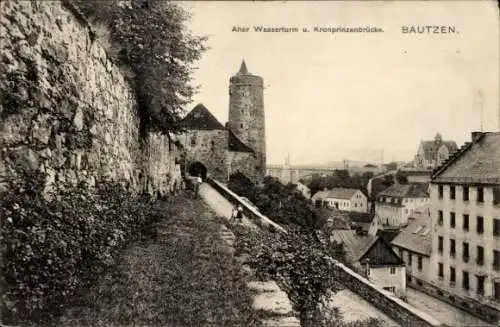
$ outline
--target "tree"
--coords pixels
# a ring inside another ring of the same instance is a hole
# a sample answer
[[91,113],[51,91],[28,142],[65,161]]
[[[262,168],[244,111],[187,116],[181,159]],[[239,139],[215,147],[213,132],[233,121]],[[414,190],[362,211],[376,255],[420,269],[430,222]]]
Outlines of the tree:
[[238,171],[230,176],[228,183],[228,187],[234,192],[239,195],[247,198],[252,201],[255,197],[254,190],[255,186],[253,182],[244,174]]
[[189,103],[197,88],[191,84],[194,62],[200,59],[203,52],[207,50],[205,46],[206,37],[193,36],[185,29],[185,22],[190,18],[189,14],[179,5],[172,2],[161,0],[132,0],[128,2],[122,1],[98,1],[76,0],[76,5],[96,24],[103,24],[108,31],[112,50],[110,53],[115,61],[131,70],[133,74],[129,77],[135,86],[139,107],[141,126],[141,131],[152,130],[168,134],[168,132],[178,132],[182,130],[178,124],[184,112],[185,105]]
[[395,176],[396,179],[399,184],[407,184],[408,182],[408,178],[406,173],[401,173],[403,172],[398,171]]
[[335,267],[331,259],[332,258],[342,261],[344,257],[344,250],[342,244],[334,243],[321,240],[316,233],[297,229],[291,229],[286,233],[268,233],[252,234],[247,231],[236,230],[237,240],[236,245],[237,251],[248,251],[251,255],[248,262],[251,267],[256,269],[257,276],[264,280],[270,278],[277,281],[288,294],[294,309],[300,314],[301,326],[322,326],[323,318],[319,307],[330,294],[344,288],[335,278]]

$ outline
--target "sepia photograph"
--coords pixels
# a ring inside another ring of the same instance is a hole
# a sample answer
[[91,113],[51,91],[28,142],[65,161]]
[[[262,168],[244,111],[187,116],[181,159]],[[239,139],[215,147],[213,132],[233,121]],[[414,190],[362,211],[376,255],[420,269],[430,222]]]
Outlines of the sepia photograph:
[[280,327],[500,327],[500,2],[492,0],[208,1],[130,0],[0,0],[0,327],[132,327],[251,326]]

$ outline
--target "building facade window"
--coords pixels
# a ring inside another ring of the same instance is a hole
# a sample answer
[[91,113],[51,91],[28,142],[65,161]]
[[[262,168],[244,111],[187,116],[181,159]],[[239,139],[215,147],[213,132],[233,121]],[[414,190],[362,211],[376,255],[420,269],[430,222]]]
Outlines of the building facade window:
[[450,212],[450,226],[451,228],[455,228],[455,212]]
[[479,234],[483,234],[484,232],[484,220],[482,216],[477,216],[476,232]]
[[456,243],[454,239],[450,239],[450,255],[451,257],[455,257],[456,251]]
[[423,261],[421,256],[418,256],[418,270],[421,271],[423,266]]
[[443,197],[443,185],[438,185],[438,195],[441,200]]
[[441,280],[443,277],[443,265],[442,263],[438,263],[438,276]]
[[456,274],[455,269],[454,267],[450,267],[450,285],[453,286],[455,285],[456,279]]
[[493,187],[493,204],[496,205],[500,205],[500,186],[497,186]]
[[453,200],[456,198],[455,186],[450,186],[450,199]]
[[412,253],[410,252],[408,252],[408,264],[411,268],[412,264]]
[[396,273],[396,268],[394,267],[390,267],[390,273],[391,275],[395,275]]
[[468,231],[469,229],[469,216],[468,214],[464,214],[463,217],[463,229],[464,231]]
[[484,202],[484,189],[481,187],[477,187],[477,202],[481,203]]
[[495,301],[500,301],[500,282],[494,282],[494,291],[493,289],[494,297]]
[[462,274],[462,285],[463,289],[468,290],[469,290],[470,287],[469,282],[469,273],[467,271],[463,271]]
[[477,252],[476,263],[479,265],[483,265],[484,263],[484,248],[481,246],[477,246]]
[[495,271],[500,271],[500,251],[496,250],[493,250],[493,267]]
[[463,188],[463,201],[469,201],[469,187],[465,186]]
[[498,219],[494,218],[493,221],[493,235],[496,236],[500,236],[500,219]]
[[463,262],[467,263],[469,260],[469,244],[467,242],[463,242]]
[[441,254],[443,251],[443,238],[442,236],[438,236],[438,250]]
[[444,211],[440,210],[438,212],[438,223],[441,227],[443,224],[443,212]]
[[484,295],[484,288],[485,280],[485,276],[476,276],[477,278],[477,294],[482,295]]

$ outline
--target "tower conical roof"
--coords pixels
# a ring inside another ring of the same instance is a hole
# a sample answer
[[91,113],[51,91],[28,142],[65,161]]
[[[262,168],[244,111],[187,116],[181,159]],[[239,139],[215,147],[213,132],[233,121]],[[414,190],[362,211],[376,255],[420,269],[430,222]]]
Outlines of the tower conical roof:
[[243,58],[238,74],[248,74],[248,72],[246,64],[244,59]]

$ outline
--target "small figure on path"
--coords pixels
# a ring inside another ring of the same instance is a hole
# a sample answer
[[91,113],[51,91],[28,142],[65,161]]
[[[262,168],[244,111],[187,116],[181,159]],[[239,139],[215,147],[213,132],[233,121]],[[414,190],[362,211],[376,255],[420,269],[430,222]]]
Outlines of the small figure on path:
[[241,205],[238,205],[237,209],[236,210],[236,219],[240,220],[240,222],[243,218],[243,209]]

